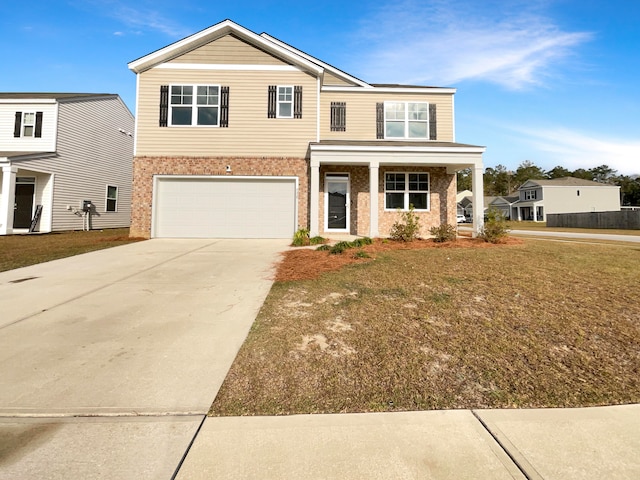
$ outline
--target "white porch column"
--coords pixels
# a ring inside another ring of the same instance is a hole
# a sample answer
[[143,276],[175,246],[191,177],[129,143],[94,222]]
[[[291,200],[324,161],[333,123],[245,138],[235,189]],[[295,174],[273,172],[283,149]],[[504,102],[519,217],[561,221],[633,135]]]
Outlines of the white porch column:
[[311,172],[310,184],[309,207],[309,228],[311,237],[318,236],[319,234],[319,210],[320,206],[319,201],[319,160],[311,158],[310,162]]
[[531,207],[533,211],[533,221],[535,222],[539,221],[537,219],[537,207],[535,203],[532,203],[532,207]]
[[379,171],[379,161],[372,161],[369,163],[370,195],[370,230],[369,234],[370,238],[375,238],[379,236],[378,199]]
[[475,166],[472,170],[472,188],[473,210],[473,230],[472,235],[475,239],[481,232],[484,225],[484,209],[483,186],[483,170],[482,166]]
[[16,176],[18,168],[10,165],[4,165],[2,168],[2,192],[0,196],[0,235],[4,235],[13,233],[13,226],[15,199],[15,192]]

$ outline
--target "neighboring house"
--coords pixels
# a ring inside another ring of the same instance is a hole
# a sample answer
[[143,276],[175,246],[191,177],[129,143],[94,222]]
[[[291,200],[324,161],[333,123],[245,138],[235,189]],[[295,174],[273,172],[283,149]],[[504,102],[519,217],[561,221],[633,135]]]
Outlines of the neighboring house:
[[486,204],[488,209],[494,208],[501,212],[506,220],[510,220],[516,216],[517,216],[517,211],[515,215],[514,214],[513,205],[519,201],[520,197],[517,193],[516,195],[503,196],[499,196],[495,197],[492,201]]
[[[474,210],[473,205],[473,196],[468,195],[461,198],[458,202],[458,212],[466,216],[464,217],[472,218]],[[491,204],[499,197],[488,196],[483,197],[483,218]]]
[[[137,76],[137,94],[132,235],[150,237],[290,238],[298,228],[309,228],[311,235],[339,233],[385,237],[411,203],[421,222],[421,235],[427,236],[430,227],[446,223],[456,225],[456,171],[471,167],[475,192],[482,192],[482,155],[484,147],[455,143],[453,88],[369,84],[264,33],[259,35],[227,20],[129,63],[129,67]],[[482,217],[473,225],[477,233]]]
[[620,187],[572,177],[563,178],[546,180],[527,180],[519,189],[519,199],[512,207],[512,218],[516,220],[546,221],[547,214],[593,212],[620,211]]
[[31,231],[47,232],[88,228],[107,228],[128,226],[130,221],[134,118],[118,95],[107,94],[37,93],[0,93],[0,234],[23,233]]

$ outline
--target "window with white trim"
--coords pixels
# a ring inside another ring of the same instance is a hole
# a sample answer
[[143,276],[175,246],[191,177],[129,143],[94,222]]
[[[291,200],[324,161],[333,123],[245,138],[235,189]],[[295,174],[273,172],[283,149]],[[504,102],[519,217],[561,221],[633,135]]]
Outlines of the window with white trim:
[[35,112],[23,112],[22,127],[22,137],[32,137],[34,136],[36,121],[36,116]]
[[220,87],[217,85],[172,85],[170,88],[170,100],[169,104],[170,110],[169,117],[171,126],[219,126],[220,92]]
[[384,102],[385,138],[420,138],[429,139],[429,104],[425,102]]
[[525,200],[535,200],[537,196],[536,194],[536,190],[526,190],[524,193]]
[[277,118],[293,118],[293,86],[278,86],[277,95]]
[[117,212],[117,207],[118,187],[116,186],[108,185],[106,191],[106,212]]
[[415,210],[429,210],[429,173],[404,173],[390,172],[385,174],[385,204],[384,208],[387,210],[409,210],[409,206],[412,204]]

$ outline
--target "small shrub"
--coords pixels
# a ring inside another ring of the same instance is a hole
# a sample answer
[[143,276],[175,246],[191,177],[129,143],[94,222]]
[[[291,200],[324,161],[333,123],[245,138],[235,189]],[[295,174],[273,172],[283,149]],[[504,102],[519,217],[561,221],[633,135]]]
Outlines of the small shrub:
[[332,247],[331,246],[327,244],[324,244],[316,248],[317,251],[330,251]]
[[398,241],[411,242],[418,238],[419,228],[419,218],[414,212],[414,208],[411,203],[408,211],[402,213],[402,219],[394,223],[392,226],[390,234],[390,239]]
[[314,236],[309,239],[309,244],[312,245],[318,245],[325,244],[327,241],[328,240],[323,237],[319,236]]
[[495,208],[493,208],[488,211],[485,223],[480,233],[479,237],[490,243],[498,243],[503,239],[507,237],[509,229],[503,213]]
[[310,244],[309,234],[309,230],[301,228],[297,230],[294,234],[292,244],[294,246],[306,246]]
[[353,248],[352,242],[342,241],[337,243],[329,250],[331,254],[340,254],[344,252],[344,251],[348,249]]
[[442,224],[439,226],[435,226],[430,229],[430,233],[433,237],[434,242],[440,243],[452,241],[455,241],[457,237],[456,227],[452,225],[446,224]]
[[371,258],[371,256],[365,252],[361,250],[355,252],[353,256],[355,258]]
[[366,245],[370,245],[374,242],[371,238],[367,237],[361,237],[351,242],[354,247],[361,247]]

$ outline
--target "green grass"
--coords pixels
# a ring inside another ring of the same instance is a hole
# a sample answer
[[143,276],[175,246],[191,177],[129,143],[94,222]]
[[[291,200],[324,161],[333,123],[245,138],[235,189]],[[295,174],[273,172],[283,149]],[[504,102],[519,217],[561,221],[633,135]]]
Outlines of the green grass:
[[553,232],[591,233],[600,234],[631,235],[640,235],[640,230],[618,229],[591,229],[577,228],[555,227],[547,227],[546,222],[520,221],[507,221],[509,229],[514,230],[542,231]]
[[211,415],[259,415],[385,411],[400,410],[536,407],[573,407],[640,402],[640,247],[560,243],[526,240],[523,244],[488,248],[449,248],[381,252],[373,262],[352,265],[314,280],[275,283],[211,409]]
[[60,232],[44,234],[16,235],[0,236],[0,272],[57,259],[137,241],[141,239],[130,238],[128,228],[101,230]]

